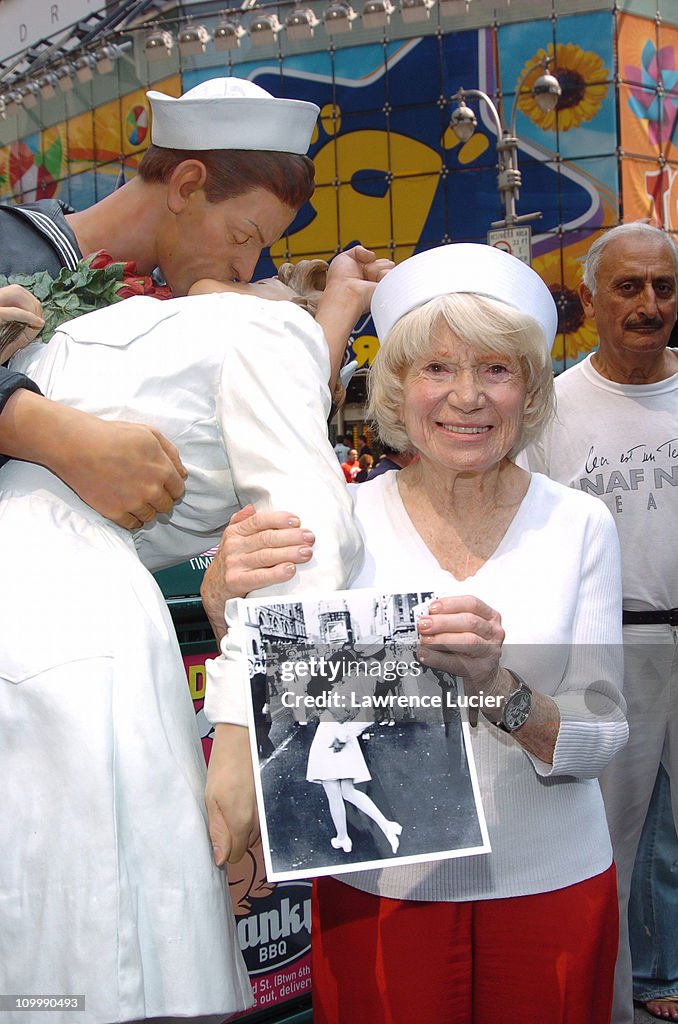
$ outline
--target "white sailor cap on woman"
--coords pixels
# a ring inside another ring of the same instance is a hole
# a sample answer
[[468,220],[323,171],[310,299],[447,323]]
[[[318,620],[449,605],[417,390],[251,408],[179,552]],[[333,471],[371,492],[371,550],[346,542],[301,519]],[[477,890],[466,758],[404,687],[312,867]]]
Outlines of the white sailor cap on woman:
[[387,274],[377,286],[371,300],[371,314],[380,342],[405,314],[439,296],[452,293],[469,293],[497,300],[533,317],[541,326],[549,352],[557,332],[557,309],[549,289],[536,272],[512,255],[500,249],[483,244],[455,243],[428,250],[408,258]]
[[232,77],[209,79],[177,98],[152,90],[146,93],[152,112],[151,141],[157,147],[195,151],[229,149],[252,150],[306,154],[319,112],[318,106],[310,102],[276,97],[248,80]]

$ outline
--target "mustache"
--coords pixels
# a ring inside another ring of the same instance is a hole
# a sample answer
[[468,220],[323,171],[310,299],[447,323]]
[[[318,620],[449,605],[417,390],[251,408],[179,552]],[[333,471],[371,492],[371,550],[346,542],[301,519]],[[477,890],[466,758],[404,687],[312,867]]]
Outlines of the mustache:
[[638,329],[661,329],[664,325],[663,321],[659,318],[645,318],[641,320],[630,320],[625,322],[625,329],[631,330]]

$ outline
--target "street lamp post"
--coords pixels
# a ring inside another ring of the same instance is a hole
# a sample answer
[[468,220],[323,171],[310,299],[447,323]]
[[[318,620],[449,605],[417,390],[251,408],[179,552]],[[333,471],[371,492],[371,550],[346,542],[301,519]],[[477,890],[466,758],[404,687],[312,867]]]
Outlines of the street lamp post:
[[518,83],[512,109],[509,130],[490,96],[478,89],[460,89],[451,99],[459,103],[451,115],[450,126],[460,141],[467,141],[474,135],[477,125],[476,113],[465,103],[466,98],[476,98],[486,103],[494,121],[497,135],[498,174],[497,183],[505,214],[503,219],[493,222],[491,227],[510,229],[518,225],[527,223],[541,216],[541,212],[519,215],[515,211],[522,179],[518,164],[518,141],[515,130],[517,102],[526,79],[540,64],[545,71],[538,77],[530,92],[539,108],[544,111],[554,110],[563,91],[556,77],[547,71],[550,57],[528,68]]

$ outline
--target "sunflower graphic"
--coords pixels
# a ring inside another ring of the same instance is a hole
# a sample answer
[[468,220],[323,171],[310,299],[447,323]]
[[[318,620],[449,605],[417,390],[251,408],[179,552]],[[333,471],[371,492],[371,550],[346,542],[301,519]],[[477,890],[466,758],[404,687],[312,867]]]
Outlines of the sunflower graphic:
[[[542,129],[567,131],[593,119],[599,110],[608,90],[608,71],[599,55],[591,51],[586,51],[576,44],[563,44],[549,45],[546,50],[541,49],[524,65],[521,76],[527,72],[528,68],[533,68],[525,79],[517,107]],[[554,111],[541,111],[531,94],[531,90],[536,80],[543,72],[543,62],[549,58],[553,58],[549,70],[559,81],[563,92]]]
[[558,310],[558,332],[552,350],[552,359],[566,366],[575,361],[581,356],[597,348],[598,336],[594,321],[586,318],[577,290],[581,277],[581,262],[565,251],[557,249],[533,259],[533,268],[541,277],[550,289]]

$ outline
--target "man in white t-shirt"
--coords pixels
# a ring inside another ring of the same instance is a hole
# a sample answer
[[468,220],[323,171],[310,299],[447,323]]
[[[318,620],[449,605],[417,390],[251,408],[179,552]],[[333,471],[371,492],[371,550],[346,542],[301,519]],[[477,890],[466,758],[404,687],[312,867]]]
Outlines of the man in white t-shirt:
[[602,499],[615,517],[622,548],[625,640],[625,697],[628,703],[629,743],[604,772],[601,781],[617,865],[620,907],[620,948],[615,985],[613,1024],[630,1024],[633,1020],[631,957],[629,950],[627,908],[634,858],[660,763],[664,765],[672,781],[674,818],[678,826],[678,542],[678,352],[666,347],[678,314],[678,251],[666,233],[643,223],[629,223],[606,232],[590,248],[579,293],[587,316],[595,319],[600,338],[598,350],[556,380],[557,415],[539,443],[528,452],[529,468]]

